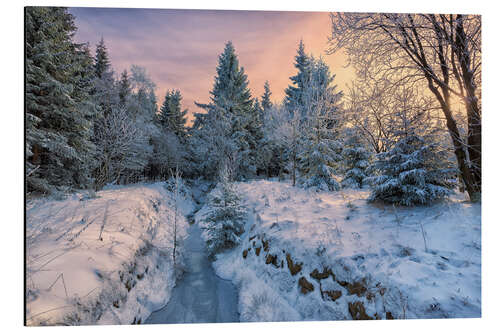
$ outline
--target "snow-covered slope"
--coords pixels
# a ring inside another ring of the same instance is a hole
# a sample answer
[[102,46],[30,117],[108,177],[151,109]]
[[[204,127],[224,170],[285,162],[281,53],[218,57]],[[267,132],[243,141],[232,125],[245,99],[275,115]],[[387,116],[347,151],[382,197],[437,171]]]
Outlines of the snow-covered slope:
[[[326,320],[363,319],[481,317],[481,205],[468,203],[458,194],[447,201],[428,207],[406,208],[368,204],[366,200],[369,193],[364,190],[347,190],[317,193],[293,187],[289,184],[271,181],[254,181],[237,184],[251,212],[246,227],[243,243],[235,250],[218,255],[214,264],[217,274],[234,282],[240,288],[239,309],[242,321]],[[197,220],[207,213],[201,210]]]
[[[79,193],[61,201],[42,199],[28,202],[26,219],[27,281],[27,324],[128,324],[143,321],[152,312],[167,302],[175,282],[172,258],[174,207],[175,202],[172,193],[166,190],[164,182],[146,185],[115,186],[99,192],[96,198],[89,198]],[[185,193],[179,201],[177,239],[184,239],[188,223],[183,216],[194,208],[189,193]],[[178,250],[178,263],[182,258],[182,244]]]

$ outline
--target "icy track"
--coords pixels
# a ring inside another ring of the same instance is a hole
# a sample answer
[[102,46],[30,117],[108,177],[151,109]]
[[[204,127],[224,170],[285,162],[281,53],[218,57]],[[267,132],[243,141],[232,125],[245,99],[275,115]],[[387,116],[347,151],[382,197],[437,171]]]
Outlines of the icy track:
[[238,292],[231,282],[220,278],[216,275],[213,268],[206,255],[204,244],[201,238],[201,230],[196,224],[191,226],[188,230],[189,235],[186,240],[185,246],[186,254],[186,272],[174,289],[170,300],[164,308],[152,313],[145,323],[150,324],[183,323],[196,323],[239,322],[239,315],[237,311],[238,303]]

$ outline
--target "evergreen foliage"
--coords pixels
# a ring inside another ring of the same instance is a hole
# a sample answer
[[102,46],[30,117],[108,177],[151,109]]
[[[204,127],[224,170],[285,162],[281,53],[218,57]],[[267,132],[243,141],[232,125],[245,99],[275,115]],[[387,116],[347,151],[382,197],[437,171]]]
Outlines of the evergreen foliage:
[[277,176],[281,179],[283,178],[285,171],[291,173],[293,181],[294,166],[297,156],[300,139],[299,132],[299,121],[298,112],[294,112],[290,113],[286,108],[281,105],[275,105],[265,113],[264,129],[265,133],[266,144],[270,152],[268,163],[268,176]]
[[107,48],[105,45],[103,36],[96,47],[95,62],[94,68],[96,76],[100,79],[103,79],[106,75],[110,73],[111,69],[111,65],[108,54]]
[[374,166],[379,175],[371,178],[372,192],[369,200],[374,201],[379,200],[390,203],[408,206],[431,203],[431,202],[448,196],[451,192],[452,183],[449,179],[453,176],[454,171],[443,157],[446,153],[435,143],[427,143],[423,137],[412,134],[399,140],[390,151],[378,154]]
[[125,69],[122,73],[120,79],[118,83],[118,88],[119,100],[121,105],[125,105],[127,101],[127,99],[131,94],[132,90],[130,81],[127,70]]
[[212,179],[218,174],[221,163],[227,163],[229,170],[230,179],[236,178],[241,179],[255,175],[257,170],[257,153],[258,142],[261,135],[261,124],[258,114],[255,110],[248,85],[248,80],[243,68],[239,66],[239,62],[231,42],[227,42],[223,52],[219,57],[213,89],[210,93],[210,104],[196,104],[207,111],[207,116],[199,117],[195,124],[199,133],[193,137],[192,146],[205,176]]
[[103,37],[96,46],[96,52],[94,58],[94,69],[95,79],[92,94],[96,103],[100,108],[101,112],[98,116],[101,118],[111,112],[111,109],[119,104],[119,96],[118,94],[114,76],[114,72],[111,66],[107,49]]
[[209,197],[208,201],[208,205],[210,212],[202,222],[202,227],[206,244],[210,257],[214,258],[216,254],[222,252],[223,250],[232,248],[240,244],[241,240],[240,236],[244,233],[244,222],[246,214],[246,208],[242,205],[240,196],[236,191],[232,183],[229,182],[227,171],[222,171],[222,176],[218,185]]
[[186,108],[183,112],[181,106],[181,102],[182,98],[181,94],[179,90],[169,90],[166,94],[158,116],[158,120],[164,129],[173,133],[180,139],[184,139],[186,135],[186,128],[185,128],[187,119],[186,115],[188,111]]
[[288,173],[294,184],[330,191],[339,189],[336,173],[344,171],[343,187],[361,187],[370,180],[372,187],[370,199],[403,205],[426,204],[449,195],[455,170],[449,168],[450,154],[433,142],[434,127],[421,124],[433,124],[429,109],[432,105],[408,87],[391,89],[388,107],[382,112],[384,133],[376,140],[375,151],[386,151],[377,155],[374,167],[376,177],[368,177],[370,154],[358,139],[359,133],[342,132],[342,119],[356,123],[357,131],[362,125],[355,116],[357,106],[340,117],[342,92],[337,92],[333,76],[323,59],[306,55],[304,44],[300,41],[295,58],[296,75],[292,76],[283,103],[273,106],[269,81],[264,83],[264,92],[260,98],[252,98],[244,68],[240,66],[233,44],[228,41],[219,57],[209,104],[196,104],[207,112],[196,114],[192,128],[186,126],[187,110],[181,108],[182,95],[179,90],[168,90],[159,111],[155,93],[156,86],[144,68],[133,65],[116,79],[104,40],[99,41],[93,58],[88,44],[77,44],[72,40],[76,29],[73,18],[65,8],[27,7],[26,12],[26,176],[29,192],[47,193],[75,188],[87,188],[93,184],[97,190],[109,183],[125,184],[146,179],[166,179],[172,170],[179,170],[187,177],[202,177],[216,180],[223,173],[217,193],[211,200],[213,211],[206,219],[209,251],[213,254],[238,244],[243,228],[244,210],[230,182],[235,179],[243,180],[262,175],[282,177]]
[[299,160],[300,184],[304,187],[315,187],[321,190],[337,190],[341,187],[333,177],[335,173],[334,166],[340,159],[341,144],[338,138],[339,123],[338,119],[339,113],[339,108],[338,104],[342,94],[335,92],[336,86],[332,84],[335,76],[330,73],[328,66],[320,59],[311,58],[308,71],[310,74],[303,92],[302,97],[304,104],[304,116],[303,124],[300,129],[302,143],[298,156]]
[[25,12],[26,60],[26,139],[27,181],[28,191],[49,193],[57,189],[86,187],[91,181],[90,168],[95,163],[94,159],[95,145],[91,142],[92,130],[92,120],[96,111],[95,106],[89,96],[91,74],[88,70],[91,62],[87,45],[73,43],[72,38],[76,29],[73,16],[65,8],[45,7],[28,7]]
[[342,187],[362,188],[366,184],[366,180],[369,176],[369,170],[371,154],[365,147],[362,142],[360,142],[358,134],[355,132],[347,131],[348,138],[345,141],[345,145],[342,151],[342,156],[344,172],[344,177],[341,183]]
[[343,187],[351,187],[362,188],[366,182],[365,179],[368,178],[368,174],[367,170],[369,166],[369,159],[370,155],[366,149],[366,148],[360,146],[356,147],[350,147],[343,149],[342,153],[346,166],[345,175],[341,183]]
[[264,112],[267,112],[273,105],[270,98],[272,94],[270,88],[269,82],[266,79],[264,86],[264,92],[261,98],[261,106]]
[[[140,180],[144,176],[147,169],[151,171],[150,164],[154,150],[153,143],[158,142],[153,140],[153,136],[159,131],[155,119],[157,108],[154,92],[155,86],[143,68],[133,65],[131,69],[131,76],[127,76],[127,84],[123,75],[118,84],[107,88],[103,87],[103,94],[108,95],[111,102],[107,104],[107,110],[95,121],[95,135],[94,139],[98,148],[99,167],[95,171],[95,188],[99,189],[109,182],[123,184]],[[129,90],[129,95],[120,103],[120,91]],[[118,89],[122,87],[127,89]]]
[[[165,177],[172,167],[182,166],[181,160],[186,155],[184,145],[174,134],[165,132],[157,120],[157,109],[154,84],[144,68],[133,65],[129,71],[123,71],[118,81],[115,78],[104,39],[97,44],[95,56],[91,56],[88,44],[75,44],[72,39],[76,29],[72,17],[65,8],[43,7],[27,7],[25,16],[26,30],[26,175],[28,192],[49,193],[93,186],[98,190],[109,182],[121,184],[138,181],[146,177]],[[175,98],[181,97],[175,93]]]
[[298,72],[295,76],[290,77],[292,84],[287,87],[285,91],[285,98],[284,102],[285,106],[290,112],[294,110],[299,110],[300,114],[305,118],[305,94],[305,90],[308,85],[308,81],[311,75],[310,73],[311,65],[311,58],[305,53],[305,46],[302,40],[300,40],[294,65]]

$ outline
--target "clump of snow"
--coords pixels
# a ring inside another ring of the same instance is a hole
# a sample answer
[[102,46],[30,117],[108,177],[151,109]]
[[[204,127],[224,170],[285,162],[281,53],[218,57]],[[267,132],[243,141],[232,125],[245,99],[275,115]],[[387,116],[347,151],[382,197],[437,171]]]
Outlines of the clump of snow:
[[[143,321],[151,312],[166,304],[175,283],[175,274],[172,261],[174,206],[176,201],[172,192],[167,191],[165,183],[122,186],[109,186],[95,194],[75,194],[61,201],[46,199],[33,200],[27,203],[26,220],[27,280],[26,301],[27,325],[52,324],[128,324]],[[181,241],[177,258],[182,257],[182,241],[185,237],[188,224],[183,216],[193,210],[193,204],[187,192],[178,200],[177,239]]]
[[[226,279],[231,279],[239,288],[239,310],[242,321],[335,320],[345,319],[440,318],[481,317],[481,205],[467,202],[462,194],[455,194],[445,201],[428,207],[397,207],[368,203],[369,190],[344,189],[337,192],[319,192],[292,187],[289,183],[262,180],[238,184],[238,189],[250,211],[241,244],[233,250],[218,255],[214,265],[217,274]],[[198,219],[207,213],[205,207],[200,210]]]

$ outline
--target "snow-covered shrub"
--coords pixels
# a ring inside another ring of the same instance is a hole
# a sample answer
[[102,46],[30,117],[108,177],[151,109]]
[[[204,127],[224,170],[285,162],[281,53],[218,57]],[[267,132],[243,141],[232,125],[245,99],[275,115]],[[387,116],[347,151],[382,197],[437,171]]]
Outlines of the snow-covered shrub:
[[241,241],[240,237],[244,231],[244,220],[246,213],[246,207],[242,205],[240,197],[230,182],[223,180],[218,185],[209,195],[207,206],[208,204],[210,211],[201,222],[203,233],[203,237],[206,241],[207,249],[211,258],[214,258],[215,254],[227,249],[237,246]]
[[190,196],[190,191],[184,181],[180,176],[177,180],[175,176],[171,177],[167,180],[165,182],[164,186],[166,190],[172,193],[176,193],[176,191],[178,191],[177,193],[183,198],[189,198]]
[[344,148],[342,152],[344,164],[344,170],[345,172],[343,180],[341,181],[342,187],[354,187],[361,188],[366,182],[365,180],[368,176],[368,170],[370,154],[363,146],[358,146],[356,147],[352,147]]
[[379,175],[370,178],[372,192],[369,198],[370,201],[380,200],[391,203],[409,206],[417,204],[426,204],[449,195],[452,184],[449,179],[454,172],[441,156],[445,153],[434,143],[427,144],[422,137],[415,135],[409,135],[396,143],[392,150],[378,154],[373,168],[378,171]]
[[306,139],[302,150],[299,154],[299,170],[301,174],[299,181],[299,185],[304,188],[315,188],[322,191],[336,191],[340,189],[340,186],[334,177],[334,170],[332,166],[334,164],[339,160],[339,155],[337,152],[339,149],[339,145],[337,140],[333,140],[329,138],[325,138],[321,140],[315,140],[312,136],[311,138]]

